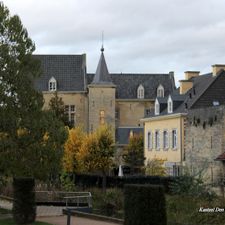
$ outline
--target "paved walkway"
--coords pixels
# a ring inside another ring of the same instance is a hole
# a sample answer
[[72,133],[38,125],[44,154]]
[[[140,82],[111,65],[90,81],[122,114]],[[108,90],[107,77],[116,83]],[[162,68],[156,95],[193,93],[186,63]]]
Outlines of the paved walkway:
[[[115,223],[101,221],[93,220],[85,218],[73,216],[72,218],[71,216],[71,225],[119,225]],[[59,216],[57,217],[42,217],[38,218],[37,216],[36,222],[37,221],[47,222],[50,223],[54,225],[66,225],[67,223],[67,217],[65,216]]]
[[[37,216],[58,216],[63,215],[62,213],[62,209],[66,208],[64,207],[47,206],[37,206]],[[4,200],[0,200],[0,207],[2,208],[11,210],[12,208],[12,203],[8,201]]]
[[[62,209],[66,207],[45,206],[38,206],[37,209],[37,221],[47,222],[52,224],[55,225],[66,225],[67,223],[67,216],[62,216]],[[115,223],[101,221],[93,220],[85,218],[73,216],[71,218],[71,225],[119,225]],[[8,201],[4,200],[0,200],[0,207],[3,208],[11,210],[12,208],[12,203]]]

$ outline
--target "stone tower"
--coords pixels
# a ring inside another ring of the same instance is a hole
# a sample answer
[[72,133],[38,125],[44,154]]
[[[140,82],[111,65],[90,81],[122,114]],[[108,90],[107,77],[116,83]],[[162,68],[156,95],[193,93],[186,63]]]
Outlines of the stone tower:
[[89,103],[89,132],[91,132],[95,130],[100,126],[98,125],[109,124],[114,130],[115,128],[115,93],[116,87],[113,83],[110,75],[109,75],[104,55],[104,49],[102,46],[101,50],[101,54],[97,69],[92,82],[89,86],[88,84],[89,93],[88,97]]

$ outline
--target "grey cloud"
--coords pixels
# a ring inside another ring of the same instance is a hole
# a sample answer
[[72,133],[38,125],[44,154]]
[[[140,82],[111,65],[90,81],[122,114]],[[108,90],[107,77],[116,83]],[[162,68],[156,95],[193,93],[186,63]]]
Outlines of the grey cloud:
[[12,13],[17,13],[21,18],[31,37],[36,43],[37,53],[55,54],[60,53],[68,54],[87,53],[88,71],[94,72],[98,61],[102,29],[105,33],[105,52],[109,70],[113,72],[167,72],[173,69],[177,75],[177,80],[183,79],[183,71],[192,69],[207,72],[211,69],[210,65],[216,63],[225,63],[225,58],[224,54],[225,46],[224,42],[225,34],[225,20],[224,13],[225,5],[224,1],[218,0],[146,0],[38,0],[22,0],[18,1],[12,0],[5,0],[4,2],[9,8]]

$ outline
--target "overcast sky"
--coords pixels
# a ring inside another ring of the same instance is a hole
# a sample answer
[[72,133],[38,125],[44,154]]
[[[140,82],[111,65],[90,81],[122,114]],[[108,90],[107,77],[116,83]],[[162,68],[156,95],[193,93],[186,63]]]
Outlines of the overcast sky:
[[105,55],[109,71],[111,72],[156,73],[162,73],[174,71],[176,80],[183,79],[183,71],[192,70],[198,70],[202,73],[211,71],[211,64],[225,64],[225,0],[2,0],[9,9],[12,14],[18,14],[28,31],[30,36],[36,44],[36,49],[35,53],[42,54],[87,54],[87,66],[88,72],[95,72],[100,55],[101,39],[102,30],[104,30],[104,37]]

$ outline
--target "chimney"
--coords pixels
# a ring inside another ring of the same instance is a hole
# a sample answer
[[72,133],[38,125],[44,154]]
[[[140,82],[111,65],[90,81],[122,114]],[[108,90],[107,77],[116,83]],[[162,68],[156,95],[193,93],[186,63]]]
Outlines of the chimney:
[[185,74],[185,80],[181,80],[179,81],[180,83],[180,94],[184,94],[193,87],[193,80],[192,82],[191,78],[199,76],[200,72],[201,71],[186,71]]
[[212,65],[212,72],[213,76],[216,76],[220,70],[224,69],[225,71],[225,64],[214,64],[216,65]]
[[185,80],[188,80],[192,78],[192,77],[196,77],[199,76],[200,72],[201,71],[186,71],[185,74]]
[[184,94],[193,87],[193,82],[190,80],[181,80],[179,81],[180,83],[180,94]]

